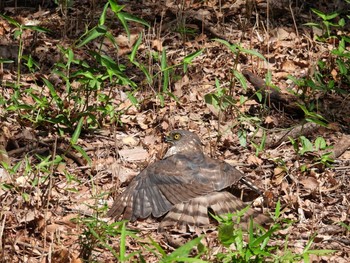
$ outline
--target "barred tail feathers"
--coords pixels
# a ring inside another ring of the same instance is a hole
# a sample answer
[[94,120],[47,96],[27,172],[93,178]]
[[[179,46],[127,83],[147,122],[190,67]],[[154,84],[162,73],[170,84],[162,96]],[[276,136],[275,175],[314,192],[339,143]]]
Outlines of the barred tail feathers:
[[[208,209],[210,208],[214,214],[219,215],[230,213],[234,213],[245,208],[247,206],[240,199],[227,192],[215,192],[193,199],[188,202],[175,205],[160,223],[159,230],[161,231],[167,228],[174,228],[182,232],[190,230],[196,227],[209,225],[210,221],[208,213]],[[271,220],[270,218],[257,211],[252,208],[248,208],[241,220],[241,224],[243,228],[247,228],[251,217],[253,218],[255,223],[264,224]]]

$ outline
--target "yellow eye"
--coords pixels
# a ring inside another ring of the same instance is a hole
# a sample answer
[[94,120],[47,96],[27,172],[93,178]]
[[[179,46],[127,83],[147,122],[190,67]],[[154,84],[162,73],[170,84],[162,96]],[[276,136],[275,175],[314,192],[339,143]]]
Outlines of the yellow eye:
[[177,133],[176,132],[173,136],[173,137],[175,140],[179,140],[181,138],[181,134]]

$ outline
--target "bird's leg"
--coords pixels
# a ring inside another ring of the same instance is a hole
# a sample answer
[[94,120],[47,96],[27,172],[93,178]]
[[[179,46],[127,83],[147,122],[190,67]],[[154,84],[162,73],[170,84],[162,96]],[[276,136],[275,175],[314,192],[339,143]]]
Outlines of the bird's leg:
[[243,177],[240,179],[240,183],[241,182],[247,186],[251,189],[256,192],[260,195],[262,195],[263,194],[260,189],[253,184],[249,179]]

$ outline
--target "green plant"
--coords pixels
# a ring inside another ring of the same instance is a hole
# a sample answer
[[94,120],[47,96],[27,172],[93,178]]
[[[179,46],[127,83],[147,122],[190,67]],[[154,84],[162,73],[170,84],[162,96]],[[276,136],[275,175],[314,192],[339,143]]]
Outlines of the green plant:
[[198,30],[187,26],[181,26],[179,25],[176,30],[176,31],[180,33],[183,38],[183,39],[187,39],[185,37],[188,35],[196,35],[198,32]]
[[0,183],[0,187],[5,191],[16,189],[15,178],[16,180],[15,176],[19,171],[21,167],[22,163],[23,162],[19,162],[15,164],[15,165],[11,167],[10,165],[5,162],[1,162],[1,165],[6,172],[8,173],[9,177],[10,180],[8,180],[4,182],[3,181]]
[[[266,137],[266,132],[267,131],[263,130],[263,133],[259,144],[256,143],[252,141],[252,144],[256,151],[256,156],[258,156],[260,152],[261,152],[265,149]],[[257,134],[258,130],[258,128],[256,131]]]
[[339,222],[339,226],[340,225],[346,229],[346,231],[350,232],[350,225],[348,224],[343,223],[345,222]]
[[252,219],[250,222],[247,231],[243,231],[239,225],[241,217],[243,216],[247,208],[240,211],[234,214],[229,214],[224,217],[218,217],[214,216],[220,223],[218,230],[219,230],[219,241],[227,248],[226,252],[217,254],[217,257],[220,262],[240,262],[244,263],[249,262],[299,262],[300,260],[304,260],[304,262],[310,262],[310,255],[326,255],[334,252],[334,250],[311,250],[311,249],[315,235],[309,239],[308,243],[300,254],[295,253],[288,248],[289,241],[287,237],[284,246],[284,251],[280,251],[280,246],[276,244],[272,246],[268,243],[276,238],[281,239],[278,231],[282,228],[282,224],[287,223],[286,228],[292,223],[290,221],[281,219],[281,206],[279,200],[276,205],[275,213],[272,217],[274,221],[267,230],[259,226],[255,226]]
[[145,21],[122,11],[124,6],[120,5],[119,6],[115,0],[108,0],[108,2],[106,3],[99,19],[98,25],[87,31],[78,41],[77,47],[81,47],[87,44],[93,40],[97,38],[104,37],[111,41],[117,49],[118,47],[114,37],[105,25],[106,21],[107,13],[109,7],[115,16],[121,23],[129,37],[130,35],[130,31],[127,24],[128,21],[139,23],[145,26],[149,27],[148,23]]
[[[315,142],[313,143],[308,139],[304,136],[300,136],[297,141],[290,137],[289,138],[289,139],[293,146],[294,150],[297,154],[299,156],[303,156],[308,153],[316,153],[321,152],[320,154],[313,158],[314,163],[317,164],[319,163],[327,167],[328,167],[333,163],[332,154],[331,152],[326,152],[327,149],[328,151],[331,147],[327,145],[325,140],[321,137],[316,138]],[[301,167],[303,172],[304,170],[305,172],[306,167],[305,165]]]
[[205,102],[208,104],[213,105],[213,106],[221,111],[225,111],[228,107],[233,106],[236,104],[236,100],[230,95],[228,89],[221,86],[219,79],[216,78],[215,80],[216,92],[214,93],[209,93],[204,96]]
[[[189,66],[195,58],[201,54],[203,50],[199,50],[186,56],[181,63],[175,65],[169,66],[167,58],[166,48],[163,48],[160,54],[156,52],[151,52],[149,55],[151,60],[156,60],[159,65],[159,69],[153,68],[150,69],[142,63],[137,60],[137,52],[142,42],[142,34],[140,33],[138,38],[132,49],[129,59],[131,63],[141,70],[145,75],[147,85],[153,89],[156,87],[156,94],[160,101],[161,106],[164,106],[165,96],[169,96],[176,100],[178,100],[171,91],[170,86],[175,69],[183,65],[183,72],[186,73]],[[105,5],[102,13],[100,17],[98,25],[87,31],[78,41],[77,46],[78,48],[86,45],[92,41],[98,38],[102,40],[106,37],[118,50],[118,46],[113,35],[110,32],[105,24],[106,22],[106,13],[109,7],[121,23],[127,34],[130,38],[130,32],[127,23],[129,21],[138,23],[148,27],[150,25],[143,20],[122,11],[124,6],[118,5],[115,0],[109,0]],[[133,87],[132,92],[128,91],[127,95],[129,99],[134,105],[140,104],[134,95],[139,87],[126,76],[124,72],[126,70],[125,66],[115,63],[112,58],[105,55],[101,55],[96,52],[92,52],[92,56],[96,59],[97,64],[104,66],[108,74],[109,80],[114,84]],[[110,107],[109,113],[115,112]],[[101,48],[103,43],[101,40]]]
[[[135,86],[135,84],[127,78],[120,68],[110,57],[99,54],[95,52],[90,53],[96,60],[97,64],[91,66],[84,61],[75,59],[73,50],[69,48],[65,49],[61,48],[67,59],[66,63],[57,63],[52,71],[65,81],[65,89],[63,93],[59,94],[49,80],[44,79],[44,82],[49,89],[52,101],[55,107],[55,114],[49,113],[46,118],[52,123],[57,125],[57,128],[64,127],[70,130],[76,126],[78,121],[83,117],[85,118],[85,129],[94,128],[100,126],[104,119],[109,116],[111,122],[118,121],[119,114],[116,109],[117,105],[113,104],[112,93],[115,85],[130,85]],[[71,71],[71,67],[78,67],[78,70]],[[79,84],[72,88],[72,83]],[[68,108],[67,105],[73,105]]]
[[[235,114],[239,116],[238,118],[244,119],[248,119],[250,117],[245,116],[240,111],[237,106],[238,101],[243,106],[249,99],[242,95],[240,96],[239,101],[233,97],[234,92],[238,85],[246,92],[247,90],[247,81],[243,74],[237,69],[239,58],[241,54],[245,54],[250,55],[256,57],[265,61],[265,58],[259,53],[257,51],[243,48],[240,44],[232,44],[225,40],[219,39],[214,40],[226,46],[234,55],[234,64],[232,68],[232,72],[229,85],[221,85],[219,79],[215,80],[216,91],[211,93],[206,94],[204,98],[206,103],[215,107],[218,111],[218,116],[219,120],[218,124],[219,126],[223,118]],[[246,145],[246,133],[243,131],[241,131],[240,136],[240,141],[242,145]],[[262,94],[259,90],[253,95],[258,97],[261,102],[262,98]],[[259,123],[261,121],[258,119]],[[217,128],[220,130],[220,127]]]
[[159,98],[161,106],[163,107],[165,102],[165,97],[170,97],[176,101],[178,101],[177,97],[171,92],[171,81],[175,78],[174,73],[177,68],[183,67],[183,72],[187,74],[188,67],[193,61],[197,57],[203,52],[203,48],[186,56],[180,63],[170,66],[168,65],[166,49],[164,47],[161,53],[155,52],[151,52],[149,55],[152,59],[156,61],[159,66],[157,67],[150,66],[148,67],[142,63],[137,60],[137,51],[141,44],[142,38],[142,34],[140,34],[135,44],[129,57],[130,61],[138,68],[142,71],[146,78],[146,82],[149,87],[154,90],[154,87],[156,87],[155,92],[156,96]]
[[[256,150],[256,154],[257,156],[260,152],[264,150],[265,146],[266,136],[266,131],[261,126],[261,120],[259,117],[251,116],[243,114],[240,114],[237,119],[241,127],[238,131],[238,136],[241,146],[245,147],[247,146],[248,136],[245,125],[256,127],[253,134],[251,136],[251,140],[250,142],[252,145]],[[254,140],[256,136],[262,129],[262,135],[259,139],[258,137],[258,142],[255,142]]]
[[41,32],[46,33],[50,31],[46,29],[39,26],[26,25],[22,24],[14,19],[10,17],[0,13],[0,17],[4,19],[10,24],[14,26],[15,26],[16,30],[14,32],[14,38],[19,40],[18,41],[18,45],[19,45],[17,57],[17,82],[15,88],[16,86],[16,93],[14,97],[16,99],[15,102],[17,101],[20,96],[20,91],[21,63],[24,47],[23,38],[23,34],[25,30],[33,30],[37,32]]
[[323,21],[320,23],[307,23],[304,25],[313,26],[319,28],[323,30],[323,36],[318,36],[318,40],[324,41],[325,39],[333,37],[335,37],[331,35],[331,29],[334,28],[339,27],[343,27],[345,24],[345,20],[344,18],[338,19],[340,20],[336,23],[331,21],[340,16],[338,12],[333,12],[328,14],[321,12],[321,11],[311,7],[311,11],[317,15]]
[[[221,96],[218,97],[223,97],[223,100],[227,100],[227,102],[231,104],[232,107],[235,102],[235,101],[231,99],[233,94],[236,83],[238,82],[245,91],[247,90],[247,82],[245,78],[242,73],[237,70],[237,66],[239,57],[241,53],[254,56],[261,59],[265,62],[265,58],[258,52],[257,51],[243,48],[241,45],[237,44],[230,44],[228,41],[220,39],[214,39],[225,46],[233,53],[234,57],[234,64],[232,70],[233,75],[232,76],[229,88],[220,90],[220,94],[216,94]],[[240,100],[243,105],[245,101],[242,96]],[[261,93],[260,95],[258,94],[261,98]],[[219,99],[214,99],[217,100]]]
[[[26,89],[23,91],[20,84],[21,76],[21,70],[22,60],[26,60],[25,64],[30,71],[34,72],[35,68],[38,68],[38,65],[33,59],[30,55],[23,55],[24,48],[24,44],[23,33],[27,30],[32,30],[37,32],[41,32],[46,33],[50,31],[39,26],[26,25],[22,24],[14,19],[10,17],[0,13],[0,17],[1,17],[16,28],[13,34],[14,38],[18,41],[17,62],[17,76],[16,83],[5,83],[6,86],[14,90],[10,100],[6,102],[6,106],[10,104],[10,106],[6,109],[16,111],[19,116],[22,116],[22,110],[29,110],[32,108],[27,104],[21,103],[24,94],[28,93],[32,94],[33,90],[31,89]],[[40,105],[38,105],[39,109],[46,102],[44,98],[40,99],[34,95],[33,96],[34,100],[38,101]],[[12,63],[12,61],[6,58],[1,59],[1,63]]]
[[322,33],[316,36],[317,41],[325,42],[333,45],[333,49],[328,54],[317,61],[312,75],[298,79],[292,76],[288,77],[295,83],[298,88],[298,92],[289,91],[300,98],[304,102],[298,106],[303,110],[306,116],[307,120],[326,127],[326,121],[320,114],[314,112],[320,112],[320,109],[318,105],[322,105],[322,99],[331,93],[335,93],[339,95],[348,94],[350,89],[350,79],[349,75],[350,65],[350,53],[347,48],[347,46],[350,42],[350,38],[342,32],[346,31],[349,15],[345,15],[339,12],[327,13],[322,12],[316,9],[311,9],[322,22],[318,22],[306,23],[306,25],[322,29]]
[[[81,234],[79,239],[81,248],[80,253],[80,257],[88,262],[91,262],[95,260],[93,252],[97,250],[101,247],[108,249],[112,254],[114,258],[120,262],[130,262],[132,258],[136,256],[140,252],[134,252],[127,255],[126,240],[129,237],[137,239],[135,232],[127,229],[126,226],[126,221],[122,221],[109,224],[105,222],[98,219],[98,217],[93,216],[88,218],[75,218],[73,221],[83,226],[83,230]],[[120,237],[119,247],[115,248],[109,244],[110,237],[116,237],[116,235]]]
[[91,164],[91,160],[90,158],[85,151],[81,146],[77,144],[78,140],[80,136],[83,124],[84,119],[85,118],[81,117],[73,134],[71,139],[70,140],[70,147],[74,148],[74,149],[80,153],[89,164]]
[[[75,54],[75,49],[86,45],[97,38],[101,38],[101,45],[104,38],[108,39],[118,48],[114,37],[110,32],[105,24],[107,15],[106,14],[109,8],[114,12],[115,16],[123,26],[128,35],[130,34],[127,22],[132,21],[148,26],[146,22],[123,12],[123,6],[118,5],[115,1],[109,0],[105,5],[99,20],[98,25],[89,30],[79,39],[76,47],[59,48],[63,56],[63,60],[54,65],[53,73],[63,81],[63,86],[57,87],[47,79],[43,77],[43,81],[45,85],[44,89],[38,85],[22,90],[19,87],[20,66],[18,70],[18,84],[13,86],[15,91],[11,103],[8,103],[7,111],[17,111],[19,120],[30,121],[38,126],[57,129],[62,136],[66,132],[73,132],[83,119],[83,130],[99,127],[106,119],[113,123],[119,121],[119,116],[124,112],[116,110],[117,106],[113,99],[115,87],[129,86],[133,90],[127,91],[127,95],[134,105],[138,103],[133,94],[136,90],[137,86],[125,73],[126,67],[120,63],[116,63],[114,59],[107,55],[101,55],[102,52],[90,51],[90,56],[93,61],[78,59]],[[39,31],[44,31],[39,27],[23,26],[11,18],[6,16],[2,16],[12,24],[18,27],[18,33],[14,33],[20,37],[19,59],[18,64],[20,65],[20,59],[25,58],[28,69],[32,72],[40,66],[29,56],[22,56],[23,43],[21,36],[24,29],[31,29]],[[28,98],[35,103],[28,103],[24,100]]]
[[[23,160],[17,163],[12,167],[3,162],[2,165],[9,175],[10,180],[0,183],[1,188],[6,191],[11,191],[20,195],[21,195],[24,202],[30,202],[31,197],[33,192],[40,191],[39,189],[44,185],[47,186],[50,184],[51,177],[55,169],[59,164],[63,162],[63,158],[58,155],[52,155],[44,156],[37,154],[30,157],[26,156]],[[47,199],[45,194],[41,193],[40,197],[42,198],[41,202],[44,203]]]
[[[323,29],[322,34],[317,36],[317,41],[326,42],[330,39],[333,39],[334,48],[331,52],[331,56],[329,56],[327,60],[319,60],[317,63],[317,69],[313,76],[303,78],[298,81],[294,78],[291,78],[294,83],[301,87],[309,87],[314,91],[316,90],[326,92],[336,91],[338,93],[343,93],[347,92],[343,89],[344,84],[348,86],[350,83],[349,71],[350,67],[349,58],[350,60],[350,53],[346,47],[350,42],[350,38],[344,34],[339,34],[335,32],[336,29],[341,30],[347,26],[347,23],[344,17],[341,17],[341,13],[335,12],[328,14],[315,9],[310,9],[321,19],[321,23],[306,23],[306,25]],[[301,96],[305,96],[305,89]],[[349,20],[350,16],[345,15]]]
[[[248,207],[234,214],[229,214],[224,217],[220,217],[214,216],[214,218],[218,220],[220,224],[218,229],[219,233],[218,236],[221,243],[228,248],[230,248],[227,252],[218,254],[218,259],[222,262],[265,262],[265,259],[272,256],[271,252],[276,248],[268,246],[268,242],[273,234],[281,227],[278,224],[274,225],[267,231],[260,227],[256,228],[251,218],[247,234],[240,226],[240,222],[241,218],[245,213]],[[248,240],[246,243],[245,239],[246,233],[248,236]]]
[[[147,246],[147,249],[157,256],[159,257],[159,262],[164,263],[187,262],[188,262],[204,263],[208,261],[205,261],[199,258],[206,251],[201,243],[201,241],[202,237],[198,237],[191,240],[189,241],[172,252],[173,253],[167,254],[166,252],[157,242],[152,239],[151,240],[151,246]],[[199,253],[195,256],[191,257],[189,255],[193,249],[193,248],[197,247]]]

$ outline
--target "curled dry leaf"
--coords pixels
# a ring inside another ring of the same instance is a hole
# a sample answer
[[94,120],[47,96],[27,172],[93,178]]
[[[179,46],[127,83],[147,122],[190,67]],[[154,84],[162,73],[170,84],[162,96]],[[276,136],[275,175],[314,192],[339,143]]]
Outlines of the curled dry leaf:
[[319,183],[316,178],[309,176],[307,177],[305,177],[300,180],[300,183],[307,189],[311,190],[315,190],[319,187]]
[[285,40],[293,38],[295,38],[295,34],[293,33],[291,33],[287,31],[283,28],[282,27],[278,27],[275,31],[274,33],[275,33],[277,38],[279,39],[277,40]]
[[162,49],[162,44],[161,40],[157,39],[156,39],[152,41],[152,48],[156,50],[157,51],[162,51],[163,47]]
[[296,67],[293,61],[287,60],[283,62],[282,65],[282,69],[287,72],[295,72],[296,68]]
[[265,124],[269,125],[273,125],[277,126],[278,125],[278,121],[275,117],[271,116],[267,116],[265,119]]
[[282,167],[276,167],[274,170],[274,176],[272,180],[272,183],[275,185],[280,185],[282,182],[286,174],[286,173],[285,169],[281,168]]
[[258,166],[263,164],[263,161],[259,158],[257,156],[250,154],[252,155],[249,155],[247,160],[248,164],[251,164],[258,165]]

